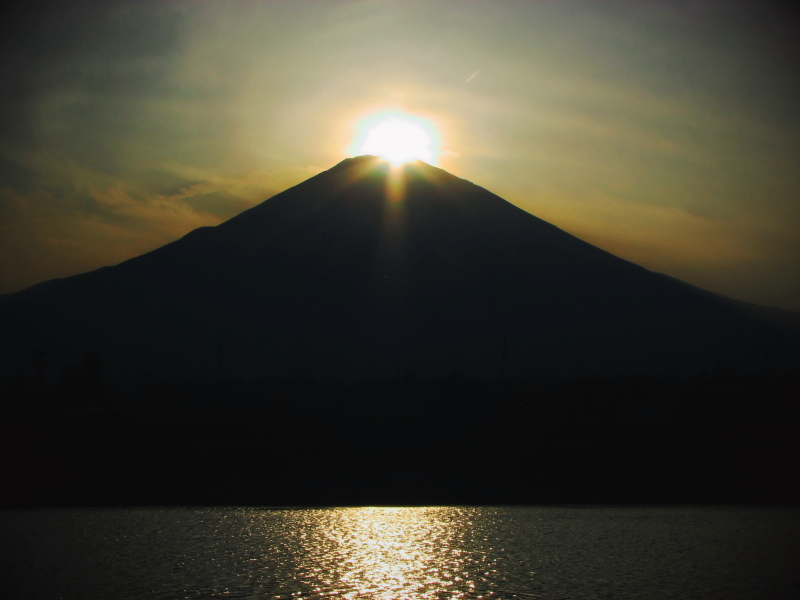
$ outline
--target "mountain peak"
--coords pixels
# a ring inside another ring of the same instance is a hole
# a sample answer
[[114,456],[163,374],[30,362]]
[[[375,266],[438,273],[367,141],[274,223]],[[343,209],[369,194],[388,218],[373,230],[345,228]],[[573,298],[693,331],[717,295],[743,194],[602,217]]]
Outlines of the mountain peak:
[[767,342],[772,357],[797,351],[797,342],[764,326],[713,295],[667,279],[602,251],[525,212],[485,189],[417,160],[394,172],[378,156],[354,156],[216,227],[201,229],[167,246],[117,266],[5,297],[0,322],[5,350],[27,347],[28,339],[65,356],[78,355],[90,348],[103,352],[109,367],[159,369],[202,377],[217,346],[224,345],[238,375],[250,377],[268,375],[291,376],[310,371],[334,377],[389,375],[413,363],[422,374],[443,375],[454,371],[494,377],[501,371],[516,374],[653,372],[662,369],[665,354],[689,368],[752,363]]

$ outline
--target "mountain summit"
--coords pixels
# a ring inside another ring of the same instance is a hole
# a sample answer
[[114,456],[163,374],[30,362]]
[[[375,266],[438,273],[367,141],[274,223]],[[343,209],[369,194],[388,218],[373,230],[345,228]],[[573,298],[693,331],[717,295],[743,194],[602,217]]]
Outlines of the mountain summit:
[[1,350],[9,357],[42,348],[68,359],[89,350],[102,353],[109,374],[147,370],[166,375],[215,376],[221,369],[228,376],[309,376],[352,377],[388,376],[412,368],[424,375],[443,375],[453,372],[476,376],[655,372],[668,363],[685,370],[722,366],[761,367],[767,350],[774,361],[797,355],[797,337],[748,316],[731,301],[627,262],[582,241],[529,214],[480,187],[417,160],[396,171],[374,156],[351,158],[215,227],[203,227],[164,247],[112,267],[39,285],[0,298]]

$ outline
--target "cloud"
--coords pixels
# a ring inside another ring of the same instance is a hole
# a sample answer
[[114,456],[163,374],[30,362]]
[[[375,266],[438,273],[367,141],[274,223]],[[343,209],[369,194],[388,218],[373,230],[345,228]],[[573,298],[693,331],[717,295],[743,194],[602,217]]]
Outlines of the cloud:
[[216,225],[284,189],[300,182],[322,170],[312,166],[257,171],[234,177],[203,172],[190,168],[174,168],[187,184],[171,192],[154,192],[137,184],[118,180],[70,161],[40,161],[38,178],[39,187],[23,193],[7,186],[0,189],[0,271],[3,275],[0,293],[12,292],[43,280],[70,275],[118,263],[171,242],[198,227]]

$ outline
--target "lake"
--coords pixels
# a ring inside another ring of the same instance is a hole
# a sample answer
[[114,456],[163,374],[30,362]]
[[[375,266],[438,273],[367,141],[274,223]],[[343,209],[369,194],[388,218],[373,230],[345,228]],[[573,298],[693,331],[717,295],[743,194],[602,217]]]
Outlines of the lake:
[[722,599],[763,600],[800,598],[800,509],[789,507],[539,507],[324,508],[318,509],[218,508],[133,508],[8,510],[1,512],[3,596],[13,598],[80,600],[225,598],[289,600],[305,598],[385,599],[550,598]]

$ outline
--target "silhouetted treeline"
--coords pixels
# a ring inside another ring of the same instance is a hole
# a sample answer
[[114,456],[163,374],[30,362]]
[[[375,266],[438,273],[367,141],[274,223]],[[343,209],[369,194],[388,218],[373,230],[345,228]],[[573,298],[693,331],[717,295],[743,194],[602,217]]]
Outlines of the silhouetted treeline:
[[89,357],[83,376],[47,388],[34,381],[19,381],[3,390],[2,451],[6,485],[1,501],[7,505],[124,504],[390,504],[578,502],[796,502],[800,497],[800,480],[797,475],[800,376],[798,372],[749,374],[721,371],[685,377],[560,378],[473,380],[454,375],[443,379],[418,379],[411,371],[391,380],[329,382],[304,378],[250,382],[223,381],[212,385],[168,382],[101,388],[92,378]]

